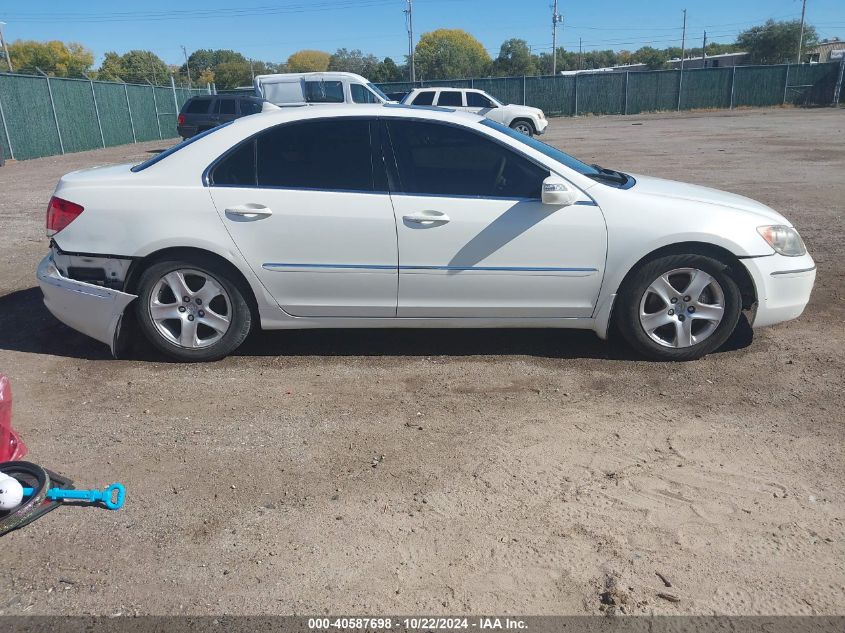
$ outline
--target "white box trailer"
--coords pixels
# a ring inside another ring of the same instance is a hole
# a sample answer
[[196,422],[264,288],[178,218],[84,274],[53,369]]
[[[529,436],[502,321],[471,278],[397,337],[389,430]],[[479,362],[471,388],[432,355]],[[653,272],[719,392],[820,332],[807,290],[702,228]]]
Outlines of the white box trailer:
[[275,105],[282,106],[343,103],[357,104],[386,103],[390,101],[379,88],[360,75],[344,72],[314,72],[312,73],[292,73],[259,75],[254,78],[254,87],[256,95]]

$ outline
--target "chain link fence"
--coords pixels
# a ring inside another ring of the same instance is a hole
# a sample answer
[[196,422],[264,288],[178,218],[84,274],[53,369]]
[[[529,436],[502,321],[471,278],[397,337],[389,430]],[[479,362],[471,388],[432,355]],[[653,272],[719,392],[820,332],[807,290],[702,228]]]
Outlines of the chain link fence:
[[[378,85],[387,92],[409,91],[415,87],[436,86],[483,89],[505,103],[516,103],[539,107],[549,116],[570,116],[584,114],[635,114],[653,111],[773,106],[778,105],[827,106],[845,102],[845,90],[841,90],[845,62],[818,64],[755,66],[658,71],[586,73],[566,76],[516,77],[385,83]],[[158,86],[0,73],[0,144],[3,156],[20,160],[131,143],[176,137],[176,120],[179,109],[189,97],[209,91],[172,86]]]
[[177,136],[176,121],[179,109],[189,97],[209,91],[172,86],[155,86],[4,73],[0,73],[0,144],[5,157],[20,160],[94,149],[136,142],[169,139]]
[[523,104],[540,108],[549,116],[571,116],[585,114],[636,114],[655,111],[774,106],[778,105],[827,106],[845,102],[841,85],[845,62],[819,64],[751,66],[655,71],[581,73],[576,75],[518,77],[384,83],[378,85],[384,92],[401,92],[428,86],[482,89],[504,103]]

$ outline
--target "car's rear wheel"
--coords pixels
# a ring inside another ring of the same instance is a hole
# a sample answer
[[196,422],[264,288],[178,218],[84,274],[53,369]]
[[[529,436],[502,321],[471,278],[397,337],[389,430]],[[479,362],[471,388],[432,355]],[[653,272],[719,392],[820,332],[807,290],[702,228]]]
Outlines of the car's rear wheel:
[[717,349],[725,343],[735,328],[741,313],[742,301],[738,285],[730,275],[726,265],[713,258],[693,254],[665,256],[645,263],[635,270],[620,291],[615,312],[617,328],[630,345],[644,356],[658,360],[681,361],[698,359]]
[[533,126],[530,122],[526,120],[520,119],[512,122],[510,128],[522,134],[524,134],[530,137],[534,134],[534,130]]
[[157,348],[166,354],[181,361],[194,362],[218,360],[233,352],[248,335],[251,327],[251,312],[238,283],[230,272],[211,260],[202,262],[166,261],[149,266],[139,277],[139,296],[136,309],[139,323],[147,339]]

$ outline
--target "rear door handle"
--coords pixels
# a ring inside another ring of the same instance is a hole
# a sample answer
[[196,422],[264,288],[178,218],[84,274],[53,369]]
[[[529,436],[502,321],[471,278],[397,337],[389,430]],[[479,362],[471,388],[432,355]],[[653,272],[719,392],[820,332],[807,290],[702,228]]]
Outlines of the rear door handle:
[[431,210],[428,210],[406,215],[402,218],[407,222],[425,225],[427,226],[444,224],[450,222],[450,219],[448,215],[442,212]]
[[240,217],[248,219],[256,219],[272,216],[272,210],[263,205],[252,203],[248,203],[242,205],[226,208],[225,212],[227,216],[231,216]]

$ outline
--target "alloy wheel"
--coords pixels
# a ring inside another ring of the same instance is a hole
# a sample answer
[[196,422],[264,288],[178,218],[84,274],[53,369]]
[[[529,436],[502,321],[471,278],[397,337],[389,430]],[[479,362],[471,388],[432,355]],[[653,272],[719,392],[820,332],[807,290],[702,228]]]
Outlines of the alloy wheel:
[[148,306],[150,316],[159,334],[166,340],[183,348],[192,349],[204,348],[215,344],[225,335],[230,326],[233,313],[231,301],[228,294],[220,283],[207,273],[199,270],[191,269],[179,269],[167,273],[155,284],[151,293]]
[[662,346],[674,348],[685,348],[698,344],[710,337],[717,329],[725,314],[725,295],[722,288],[713,276],[698,268],[677,268],[663,274],[652,282],[645,291],[640,301],[639,314],[640,324],[649,338]]

